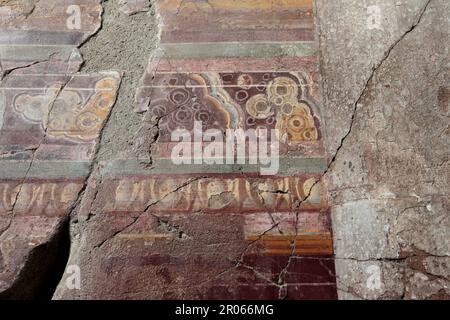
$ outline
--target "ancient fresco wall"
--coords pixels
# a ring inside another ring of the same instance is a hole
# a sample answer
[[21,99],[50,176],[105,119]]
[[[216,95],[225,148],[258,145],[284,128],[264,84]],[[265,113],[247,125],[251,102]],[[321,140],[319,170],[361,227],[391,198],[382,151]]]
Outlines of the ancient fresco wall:
[[[96,210],[95,220],[90,222],[92,233],[88,237],[81,258],[90,260],[96,271],[87,280],[85,289],[75,293],[83,297],[100,294],[105,297],[118,298],[132,285],[138,298],[267,299],[336,298],[331,224],[325,183],[316,183],[327,164],[322,129],[321,106],[312,1],[288,1],[274,5],[270,2],[234,1],[200,2],[161,1],[156,4],[162,24],[160,45],[151,58],[137,90],[135,111],[143,116],[141,127],[133,138],[131,154],[124,155],[105,166],[95,199],[85,213]],[[171,153],[176,143],[170,138],[174,130],[182,128],[194,134],[196,120],[202,122],[202,130],[217,129],[223,132],[229,129],[279,129],[280,153],[280,171],[267,177],[260,175],[260,165],[193,162],[177,166],[171,162]],[[96,293],[96,287],[119,272],[123,276],[110,284],[106,292]],[[62,290],[61,297],[72,297],[72,291]]]

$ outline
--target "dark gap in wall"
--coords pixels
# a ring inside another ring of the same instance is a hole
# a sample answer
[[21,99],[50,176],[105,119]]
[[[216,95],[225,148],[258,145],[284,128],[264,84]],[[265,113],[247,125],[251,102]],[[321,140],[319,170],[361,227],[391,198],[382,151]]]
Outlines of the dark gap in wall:
[[61,224],[58,230],[48,242],[38,246],[31,251],[29,255],[26,263],[14,284],[7,290],[0,293],[0,300],[51,300],[58,284],[63,276],[69,258],[70,248],[70,223],[67,217]]

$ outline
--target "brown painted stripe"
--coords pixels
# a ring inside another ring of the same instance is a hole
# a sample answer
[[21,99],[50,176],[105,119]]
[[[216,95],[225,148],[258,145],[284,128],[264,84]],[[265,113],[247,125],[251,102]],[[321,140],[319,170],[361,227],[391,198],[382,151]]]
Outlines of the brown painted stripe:
[[[314,21],[312,11],[303,12],[299,11],[295,12],[281,12],[277,13],[271,12],[249,11],[247,12],[222,12],[215,15],[212,14],[208,15],[194,13],[190,15],[170,15],[163,17],[164,25],[162,30],[167,32],[180,31],[212,32],[221,33],[227,32],[231,33],[243,30],[268,31],[283,30],[308,29],[314,31]],[[222,18],[226,15],[226,19]]]
[[172,11],[179,12],[184,9],[192,9],[200,11],[213,11],[221,9],[234,10],[243,10],[247,9],[252,10],[261,9],[265,10],[288,9],[293,9],[312,8],[313,0],[237,0],[210,0],[206,1],[194,0],[157,0],[158,7],[161,12],[168,11]]
[[[292,241],[300,242],[304,240],[314,240],[319,241],[326,240],[330,239],[330,235],[327,233],[324,234],[322,233],[318,234],[310,234],[288,235],[272,235],[268,234],[263,236],[261,239],[266,242],[274,242],[274,243],[282,241],[291,243]],[[259,239],[259,236],[248,236],[246,240],[249,241],[255,241]]]
[[172,43],[195,42],[216,42],[239,41],[246,41],[250,42],[255,41],[314,41],[314,33],[312,29],[297,28],[299,29],[285,30],[257,30],[253,29],[230,31],[221,32],[213,31],[191,31],[179,30],[168,32],[166,31],[162,33],[161,39],[161,43]]

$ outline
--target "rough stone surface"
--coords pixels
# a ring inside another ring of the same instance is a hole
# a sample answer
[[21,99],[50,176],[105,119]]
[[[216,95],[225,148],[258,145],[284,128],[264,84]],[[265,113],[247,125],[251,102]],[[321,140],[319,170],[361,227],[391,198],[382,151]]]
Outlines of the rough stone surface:
[[[107,299],[450,299],[449,139],[450,93],[450,5],[447,0],[334,0],[231,1],[225,0],[113,0],[34,1],[0,0],[0,298]],[[280,129],[280,172],[274,176],[261,176],[257,165],[175,165],[170,162],[171,134],[178,125],[194,133],[193,121],[197,116],[210,129],[266,127]],[[70,287],[75,266],[82,278],[79,288]],[[301,131],[290,119],[303,119]]]
[[328,125],[331,154],[337,154],[327,173],[331,181],[330,192],[334,204],[332,212],[338,285],[341,298],[356,298],[369,299],[394,298],[417,299],[448,298],[449,278],[431,274],[427,268],[432,260],[436,268],[442,268],[448,261],[450,253],[450,231],[448,185],[449,172],[448,105],[445,92],[449,82],[449,4],[445,1],[404,1],[400,4],[388,1],[378,4],[384,14],[380,27],[371,31],[364,27],[367,8],[360,2],[353,1],[352,18],[348,17],[334,21],[331,17],[338,11],[345,15],[351,14],[342,7],[318,0],[319,6],[322,64],[327,114],[334,120]]

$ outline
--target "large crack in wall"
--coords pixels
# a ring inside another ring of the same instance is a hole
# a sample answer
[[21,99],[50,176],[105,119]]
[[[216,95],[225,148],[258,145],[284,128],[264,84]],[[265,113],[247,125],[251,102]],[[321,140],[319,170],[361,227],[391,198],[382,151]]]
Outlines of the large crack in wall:
[[[138,130],[143,118],[134,111],[136,89],[147,65],[149,58],[158,45],[160,29],[154,5],[149,0],[147,5],[141,3],[138,7],[143,10],[133,10],[133,5],[128,6],[126,1],[103,1],[102,28],[80,47],[84,62],[81,71],[86,72],[95,72],[101,70],[115,70],[122,73],[122,80],[117,99],[100,137],[100,141],[88,179],[73,208],[70,215],[70,231],[71,245],[67,254],[66,266],[77,260],[80,241],[85,228],[92,213],[90,211],[86,221],[79,221],[79,213],[84,210],[84,200],[90,204],[94,202],[98,187],[101,183],[102,178],[100,173],[105,163],[123,155],[132,152],[130,142]],[[63,285],[64,277],[60,277],[62,284]],[[53,296],[57,289],[55,285]]]

